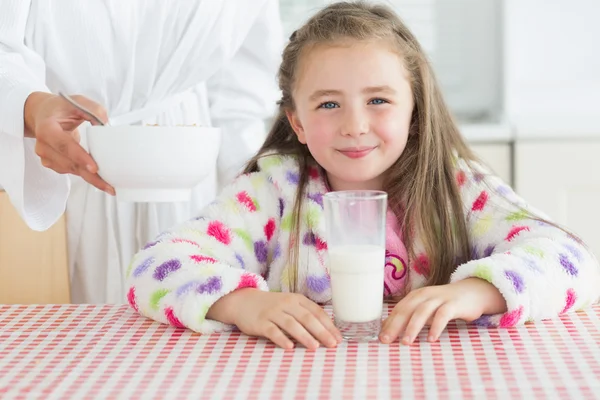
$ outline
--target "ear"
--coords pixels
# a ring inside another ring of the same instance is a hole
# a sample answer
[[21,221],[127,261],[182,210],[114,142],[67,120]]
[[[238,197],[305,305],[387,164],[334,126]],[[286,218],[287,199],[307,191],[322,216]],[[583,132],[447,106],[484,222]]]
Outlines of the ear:
[[307,144],[306,143],[305,133],[301,123],[296,113],[297,112],[286,110],[286,116],[292,128],[296,134],[298,138],[298,141],[303,144]]

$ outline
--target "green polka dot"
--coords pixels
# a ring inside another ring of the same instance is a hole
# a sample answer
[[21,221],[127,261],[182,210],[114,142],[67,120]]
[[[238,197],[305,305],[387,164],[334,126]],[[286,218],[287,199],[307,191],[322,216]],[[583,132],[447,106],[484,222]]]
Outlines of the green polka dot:
[[272,157],[267,157],[263,158],[260,162],[260,165],[262,169],[269,169],[282,165],[282,160],[280,157],[274,156],[270,156]]
[[524,246],[524,248],[525,252],[531,255],[538,256],[536,257],[544,258],[544,252],[540,249],[530,246]]
[[482,265],[477,266],[473,274],[473,276],[487,281],[491,283],[492,281],[492,272],[491,268],[487,265]]
[[506,221],[513,222],[524,220],[529,218],[529,214],[524,210],[520,210],[520,211],[512,213],[508,216],[506,217]]
[[253,198],[251,199],[255,207],[256,211],[260,211],[260,206],[258,202],[255,198]]
[[133,268],[134,260],[132,260],[127,269],[126,273],[126,277],[129,278],[131,274],[131,272]]
[[320,210],[318,210],[314,207],[311,207],[306,214],[306,222],[308,226],[313,227],[317,227],[320,216]]
[[236,202],[235,200],[229,199],[229,200],[225,202],[225,205],[231,213],[240,213],[240,203]]
[[251,252],[252,250],[253,252],[254,247],[252,239],[250,234],[247,232],[241,229],[234,229],[234,233],[243,240],[245,244]]
[[474,236],[479,237],[485,235],[493,226],[494,221],[491,215],[486,215],[476,221],[473,227],[473,232]]
[[206,320],[206,316],[211,306],[209,305],[203,305],[205,306],[201,306],[200,311],[199,319],[199,323],[201,324]]
[[160,303],[161,299],[167,295],[170,291],[171,290],[164,289],[160,289],[152,293],[150,300],[150,305],[153,310],[157,311],[159,308]]
[[291,213],[283,217],[281,223],[281,229],[287,231],[291,231],[293,225],[293,221]]

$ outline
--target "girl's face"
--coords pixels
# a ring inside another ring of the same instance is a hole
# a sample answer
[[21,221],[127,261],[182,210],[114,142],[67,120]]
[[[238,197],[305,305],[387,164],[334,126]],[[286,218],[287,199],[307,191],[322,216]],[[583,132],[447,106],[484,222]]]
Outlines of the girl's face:
[[286,114],[300,142],[306,144],[315,160],[326,170],[332,190],[382,189],[384,173],[402,154],[407,141],[413,108],[412,90],[407,73],[400,56],[392,50],[390,45],[382,41],[372,42],[349,42],[345,45],[333,46],[320,45],[313,48],[301,57],[293,95],[295,110]]

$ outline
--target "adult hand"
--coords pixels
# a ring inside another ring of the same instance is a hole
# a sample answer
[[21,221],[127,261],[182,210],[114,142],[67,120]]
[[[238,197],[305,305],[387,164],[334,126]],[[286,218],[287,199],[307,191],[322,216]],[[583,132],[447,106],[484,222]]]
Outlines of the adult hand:
[[[99,124],[85,113],[76,108],[59,96],[47,93],[35,92],[27,98],[24,109],[25,135],[36,139],[35,152],[41,159],[42,165],[61,174],[68,173],[79,176],[92,185],[105,192],[114,195],[114,189],[98,175],[98,167],[94,160],[79,143],[80,139],[78,128],[83,121],[88,121],[95,125]],[[108,119],[106,110],[102,106],[83,96],[73,95],[73,99],[97,115],[102,120],[106,122]]]

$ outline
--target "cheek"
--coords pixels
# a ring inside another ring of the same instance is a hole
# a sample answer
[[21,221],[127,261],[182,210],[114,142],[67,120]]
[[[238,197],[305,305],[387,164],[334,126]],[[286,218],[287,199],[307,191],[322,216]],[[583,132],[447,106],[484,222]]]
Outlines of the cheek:
[[324,115],[327,113],[314,113],[305,119],[304,127],[307,143],[308,141],[309,146],[319,146],[331,143],[335,135],[336,129],[335,117],[331,115]]
[[397,112],[389,111],[379,113],[373,120],[372,125],[373,129],[377,134],[381,140],[389,145],[400,145],[406,142],[408,135],[410,124],[410,118]]

